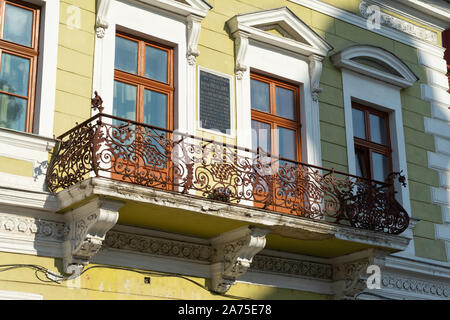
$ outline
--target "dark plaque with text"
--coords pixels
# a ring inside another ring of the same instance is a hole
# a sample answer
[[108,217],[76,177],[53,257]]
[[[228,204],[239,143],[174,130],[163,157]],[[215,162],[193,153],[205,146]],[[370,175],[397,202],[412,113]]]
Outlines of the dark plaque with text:
[[230,79],[200,70],[200,107],[200,124],[202,128],[220,131],[220,132],[229,134],[231,129],[230,116]]

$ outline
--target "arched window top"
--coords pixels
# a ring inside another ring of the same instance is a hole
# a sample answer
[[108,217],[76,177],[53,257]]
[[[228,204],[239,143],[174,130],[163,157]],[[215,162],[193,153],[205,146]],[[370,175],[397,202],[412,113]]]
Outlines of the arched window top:
[[336,67],[348,69],[379,80],[390,83],[399,87],[404,88],[410,87],[419,79],[404,62],[395,55],[388,51],[379,47],[367,45],[354,45],[356,46],[351,46],[332,56],[331,59],[333,63]]

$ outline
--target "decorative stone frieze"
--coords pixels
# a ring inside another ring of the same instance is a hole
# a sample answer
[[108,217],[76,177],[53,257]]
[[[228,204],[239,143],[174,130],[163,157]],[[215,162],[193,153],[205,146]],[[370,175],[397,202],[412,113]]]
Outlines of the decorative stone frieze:
[[422,295],[430,296],[431,299],[435,298],[442,299],[450,299],[450,286],[445,284],[439,283],[434,283],[417,279],[411,277],[407,277],[396,274],[383,273],[381,284],[383,289],[390,289],[403,292],[404,293],[412,293]]
[[166,239],[114,231],[109,231],[106,236],[104,244],[106,248],[135,251],[136,252],[156,255],[172,257],[200,261],[209,262],[212,256],[212,248],[208,246],[195,244],[182,241],[170,240]]
[[302,260],[290,259],[268,256],[258,255],[254,257],[250,270],[290,275],[312,278],[327,280],[331,280],[332,276],[332,266],[329,264],[306,261]]
[[266,241],[265,237],[269,230],[250,226],[246,226],[223,234],[211,240],[211,243],[214,250],[211,267],[212,289],[214,291],[223,294],[227,292],[231,286],[235,283],[236,279],[243,275],[250,267],[253,257],[264,248]]
[[[434,44],[438,44],[438,37],[437,33],[418,26],[407,21],[381,11],[380,10],[379,15],[380,24],[400,31],[413,36],[424,41],[429,42]],[[362,16],[365,18],[370,18],[374,14],[371,8],[374,4],[370,3],[366,1],[361,1],[359,8]]]
[[94,198],[94,199],[66,213],[65,216],[66,222],[70,229],[69,233],[63,244],[64,257],[63,262],[64,271],[68,274],[74,276],[78,275],[89,262],[93,255],[95,255],[101,247],[105,238],[106,232],[110,230],[116,223],[118,219],[118,211],[125,203],[117,201],[101,198]]
[[52,241],[63,241],[69,231],[68,227],[63,222],[59,222],[35,218],[32,218],[7,214],[0,214],[0,233],[13,235],[21,235],[23,236]]

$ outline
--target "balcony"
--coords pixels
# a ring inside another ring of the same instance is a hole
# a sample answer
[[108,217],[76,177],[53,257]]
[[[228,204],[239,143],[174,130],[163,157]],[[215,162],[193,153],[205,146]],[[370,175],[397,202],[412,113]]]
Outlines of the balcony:
[[336,225],[394,235],[402,233],[409,225],[409,215],[395,199],[392,184],[374,181],[336,171],[276,157],[259,150],[250,150],[167,130],[104,114],[100,112],[59,137],[47,173],[46,182],[50,191],[55,193],[73,187],[93,177],[133,185],[163,192],[174,199],[184,197],[214,204],[225,204],[230,207],[257,212],[265,211],[265,216],[287,216]]

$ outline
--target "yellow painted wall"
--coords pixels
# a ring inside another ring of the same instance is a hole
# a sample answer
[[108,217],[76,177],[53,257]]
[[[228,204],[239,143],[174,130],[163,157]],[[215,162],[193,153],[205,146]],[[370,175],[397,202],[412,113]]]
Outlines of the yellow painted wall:
[[15,159],[6,157],[0,157],[0,172],[3,172],[11,174],[23,176],[28,177],[32,177],[33,175],[33,163],[28,161]]
[[90,117],[91,112],[90,107],[90,101],[92,94],[93,61],[95,34],[95,1],[91,0],[62,0],[60,4],[60,14],[59,37],[56,88],[54,128],[55,135],[58,136],[63,133],[74,127],[76,122],[80,123]]
[[[130,270],[107,268],[99,268],[99,265],[91,264],[85,268],[96,267],[86,271],[81,277],[71,280],[65,281],[60,284],[48,281],[44,274],[38,274],[44,281],[39,280],[33,270],[29,268],[21,268],[0,272],[0,290],[14,291],[38,294],[42,294],[44,299],[53,300],[91,300],[95,299],[110,300],[173,299],[206,300],[247,298],[254,299],[280,299],[284,300],[293,299],[311,299],[318,300],[329,299],[329,296],[306,292],[242,283],[238,283],[227,292],[227,296],[214,294],[203,288],[209,284],[209,279],[191,277],[181,278],[170,274],[154,275],[144,274],[146,270]],[[0,252],[0,261],[5,265],[25,264],[43,267],[59,275],[61,264],[61,259],[56,259],[26,255]],[[145,277],[150,277],[150,284],[145,284]]]

